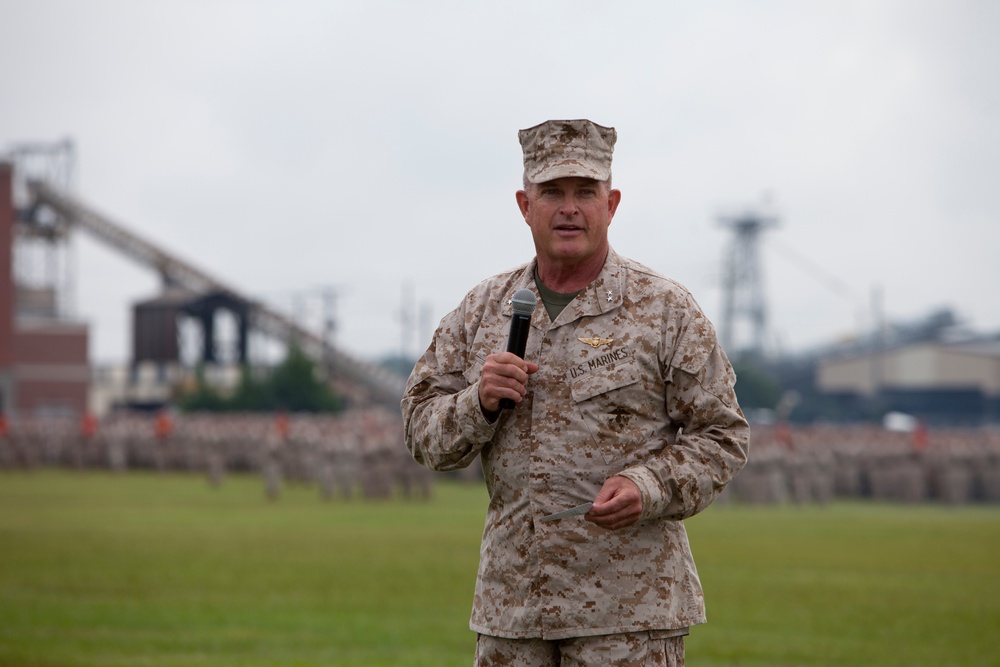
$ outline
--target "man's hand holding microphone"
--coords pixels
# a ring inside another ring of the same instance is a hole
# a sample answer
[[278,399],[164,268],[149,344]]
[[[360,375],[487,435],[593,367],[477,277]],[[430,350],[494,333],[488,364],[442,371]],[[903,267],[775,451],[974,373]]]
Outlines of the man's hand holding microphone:
[[515,293],[511,302],[512,310],[512,319],[506,352],[488,355],[482,370],[478,392],[481,409],[489,421],[495,421],[501,409],[512,409],[521,401],[527,390],[528,377],[538,371],[538,365],[524,360],[525,349],[530,328],[530,319],[538,301],[531,290],[522,289]]

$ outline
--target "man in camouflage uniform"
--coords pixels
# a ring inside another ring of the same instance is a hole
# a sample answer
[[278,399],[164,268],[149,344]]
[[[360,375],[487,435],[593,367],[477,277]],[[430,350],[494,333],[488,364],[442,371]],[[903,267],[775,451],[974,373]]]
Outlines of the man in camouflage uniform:
[[[610,186],[615,129],[579,121],[550,121],[518,133],[524,154],[524,187],[516,199],[534,239],[535,260],[478,284],[441,323],[431,345],[412,371],[402,402],[407,446],[417,461],[440,472],[462,468],[480,455],[490,497],[470,627],[479,634],[476,660],[478,665],[594,665],[683,664],[683,637],[691,626],[705,621],[703,595],[682,521],[707,507],[746,463],[749,429],[735,399],[733,371],[708,320],[684,286],[614,252],[606,235],[622,194]],[[530,288],[545,306],[534,310],[524,359],[505,351],[515,291]],[[542,517],[588,502],[594,503],[586,514],[542,522]],[[514,410],[500,410],[504,397],[516,402]]]

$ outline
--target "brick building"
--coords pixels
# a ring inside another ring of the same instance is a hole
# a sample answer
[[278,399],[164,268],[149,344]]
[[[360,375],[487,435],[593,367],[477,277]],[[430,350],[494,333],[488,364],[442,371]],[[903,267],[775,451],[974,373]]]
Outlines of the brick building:
[[11,416],[45,416],[54,415],[80,417],[87,411],[90,374],[88,359],[88,329],[85,324],[69,322],[58,317],[54,306],[38,308],[38,301],[25,298],[30,292],[17,284],[14,268],[14,243],[17,232],[17,215],[14,200],[14,168],[10,163],[0,162],[0,413]]

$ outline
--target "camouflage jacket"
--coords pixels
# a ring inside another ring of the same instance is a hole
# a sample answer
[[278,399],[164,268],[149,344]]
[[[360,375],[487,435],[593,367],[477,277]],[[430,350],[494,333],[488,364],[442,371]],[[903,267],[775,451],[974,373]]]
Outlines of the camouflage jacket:
[[[735,376],[711,325],[686,288],[611,250],[601,275],[571,302],[552,323],[542,305],[534,310],[524,359],[539,364],[522,402],[491,424],[479,410],[478,379],[487,354],[504,351],[510,327],[512,295],[520,288],[534,289],[534,261],[484,281],[469,292],[459,307],[443,318],[432,343],[412,371],[402,402],[407,445],[417,462],[440,472],[465,467],[480,455],[490,496],[470,626],[476,632],[510,638],[540,637],[550,639],[655,629],[681,629],[705,621],[703,594],[682,521],[708,506],[747,461],[749,430],[733,391]],[[542,523],[540,517],[593,500],[607,477],[622,474],[635,482],[642,492],[643,512],[639,523],[617,531],[604,530],[578,516]]]

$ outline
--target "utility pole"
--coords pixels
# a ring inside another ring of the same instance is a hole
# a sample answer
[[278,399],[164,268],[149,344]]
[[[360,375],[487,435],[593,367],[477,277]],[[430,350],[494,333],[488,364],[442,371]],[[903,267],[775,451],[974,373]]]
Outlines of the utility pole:
[[322,289],[323,311],[323,365],[326,381],[331,381],[335,374],[333,350],[334,346],[334,338],[337,326],[336,317],[336,304],[338,293],[334,287],[326,287]]
[[402,285],[401,302],[399,313],[400,329],[400,359],[405,359],[409,356],[412,341],[414,337],[416,324],[415,305],[415,292],[413,283],[410,281],[404,281]]

